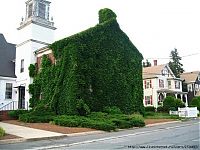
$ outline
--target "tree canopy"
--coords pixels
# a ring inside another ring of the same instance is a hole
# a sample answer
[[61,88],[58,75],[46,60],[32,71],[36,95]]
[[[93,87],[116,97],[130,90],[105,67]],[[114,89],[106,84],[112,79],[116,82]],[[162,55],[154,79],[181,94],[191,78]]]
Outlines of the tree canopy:
[[171,59],[169,63],[169,66],[172,71],[176,77],[180,77],[180,74],[184,72],[183,65],[180,61],[183,59],[179,56],[177,49],[175,47],[175,49],[171,51],[170,55],[170,59]]
[[145,62],[143,62],[143,67],[151,67],[151,64],[148,60],[147,58]]

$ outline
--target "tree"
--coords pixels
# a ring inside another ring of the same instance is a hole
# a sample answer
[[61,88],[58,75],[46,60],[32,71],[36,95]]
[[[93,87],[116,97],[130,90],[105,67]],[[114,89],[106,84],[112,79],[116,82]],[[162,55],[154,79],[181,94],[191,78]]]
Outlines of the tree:
[[177,50],[175,47],[175,49],[171,51],[170,55],[170,59],[173,60],[169,62],[169,66],[172,71],[176,77],[180,77],[180,74],[184,72],[183,66],[184,65],[180,63],[181,59],[182,59],[179,55]]
[[143,67],[151,67],[151,64],[148,60],[147,58],[145,63],[144,61],[143,63]]

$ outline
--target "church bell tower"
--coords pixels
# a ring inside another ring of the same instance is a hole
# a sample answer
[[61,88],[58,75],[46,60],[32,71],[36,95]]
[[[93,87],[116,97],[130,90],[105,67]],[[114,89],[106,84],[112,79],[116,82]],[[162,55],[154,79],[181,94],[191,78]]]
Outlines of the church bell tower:
[[49,15],[50,7],[50,2],[47,0],[28,0],[25,2],[26,6],[26,10],[25,17],[22,18],[20,25],[17,29],[18,29],[18,43],[16,47],[15,73],[17,77],[17,86],[18,90],[17,94],[18,100],[18,107],[21,108],[27,108],[30,97],[28,90],[28,87],[31,82],[32,84],[32,78],[29,77],[29,72],[28,68],[31,64],[35,64],[36,62],[36,57],[34,52],[39,49],[45,47],[54,42],[54,32],[56,29],[54,26],[53,18],[50,19]]

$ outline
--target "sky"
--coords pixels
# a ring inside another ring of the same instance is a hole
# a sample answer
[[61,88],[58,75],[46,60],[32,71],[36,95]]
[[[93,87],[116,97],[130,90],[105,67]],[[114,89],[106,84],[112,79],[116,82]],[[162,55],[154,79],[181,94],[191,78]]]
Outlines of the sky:
[[[53,16],[56,29],[55,34],[55,40],[59,40],[87,29],[98,24],[98,11],[103,8],[110,8],[116,13],[118,22],[121,28],[128,36],[132,42],[143,55],[144,59],[149,59],[149,61],[153,63],[154,58],[158,60],[158,64],[168,63],[171,50],[177,49],[182,58],[181,62],[185,71],[191,71],[200,70],[200,16],[200,0],[51,0],[50,12],[50,16]],[[0,33],[4,34],[7,42],[17,44],[17,40],[20,35],[17,31],[22,17],[25,17],[25,0],[0,0],[0,16],[1,20],[0,27]]]

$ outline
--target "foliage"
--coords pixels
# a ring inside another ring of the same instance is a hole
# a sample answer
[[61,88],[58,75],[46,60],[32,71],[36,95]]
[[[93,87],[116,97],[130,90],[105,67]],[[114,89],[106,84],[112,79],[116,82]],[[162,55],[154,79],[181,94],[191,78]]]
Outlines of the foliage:
[[110,114],[122,114],[122,112],[118,107],[114,106],[110,107],[105,107],[103,111],[104,112]]
[[18,119],[19,117],[19,115],[23,114],[28,113],[28,110],[25,110],[19,109],[17,110],[13,110],[8,112],[9,117],[13,118],[14,119]]
[[194,97],[191,102],[190,105],[192,107],[197,107],[197,108],[200,112],[200,97]]
[[163,105],[164,109],[168,111],[170,110],[174,110],[174,107],[177,111],[178,107],[184,107],[185,106],[183,102],[179,99],[177,99],[171,96],[167,96],[164,100]]
[[107,8],[103,9],[102,8],[99,12],[99,23],[103,23],[110,20],[111,19],[116,19],[117,16],[116,15],[113,11]]
[[151,67],[151,64],[148,60],[147,58],[145,63],[144,61],[143,63],[143,67]]
[[143,98],[142,75],[142,55],[131,42],[128,37],[120,28],[116,20],[116,17],[111,10],[104,9],[99,11],[101,23],[92,28],[56,42],[52,44],[49,48],[52,49],[54,57],[56,58],[56,64],[51,64],[47,56],[44,56],[42,60],[42,67],[40,71],[34,79],[30,92],[32,96],[31,100],[31,107],[34,107],[41,103],[49,105],[53,111],[60,115],[64,114],[73,115],[78,114],[77,105],[78,101],[81,100],[89,107],[91,111],[101,111],[106,107],[116,106],[124,113],[129,114],[136,112],[143,112]]
[[5,135],[5,131],[1,126],[0,128],[0,137],[4,136]]
[[58,125],[70,127],[86,127],[91,128],[108,131],[115,130],[119,128],[130,128],[135,126],[136,127],[141,127],[145,125],[143,117],[140,115],[135,114],[133,115],[115,114],[110,114],[99,112],[94,112],[92,113],[86,117],[82,116],[70,116],[64,115],[55,117],[53,120],[54,123]]
[[20,114],[19,116],[19,120],[24,122],[28,122],[32,123],[37,122],[45,122],[47,123],[53,120],[53,119],[56,115],[54,111],[53,113],[49,106],[40,104],[41,105],[38,105],[33,109],[27,113],[25,114]]
[[185,107],[185,105],[182,101],[181,99],[175,99],[175,106],[174,106],[177,111],[179,106],[181,108]]
[[19,115],[19,120],[23,122],[34,123],[48,123],[54,119],[52,118],[56,117],[51,115],[52,114],[46,115],[37,115],[31,114],[27,113],[29,114],[23,114]]
[[151,106],[146,106],[148,107],[143,107],[145,108],[145,112],[155,112],[155,107]]
[[157,108],[157,112],[168,112],[168,109],[166,107],[160,106]]
[[80,116],[85,116],[89,114],[90,112],[90,110],[87,104],[85,104],[83,100],[78,100],[77,105],[76,104],[77,111]]
[[36,66],[34,64],[30,64],[29,69],[28,67],[29,71],[29,76],[31,77],[35,77],[36,73],[37,74],[36,70]]
[[172,50],[170,54],[170,59],[173,60],[169,62],[169,66],[172,71],[176,77],[180,77],[180,74],[184,72],[183,66],[184,65],[180,63],[181,59],[182,59],[179,55],[177,49],[173,49],[175,50]]
[[175,98],[171,96],[167,96],[164,100],[163,102],[163,106],[165,109],[169,111],[170,108],[175,106]]

